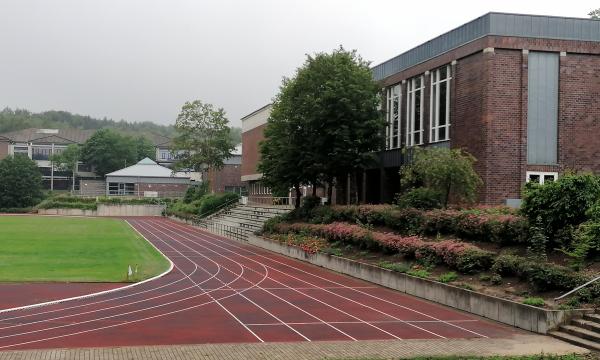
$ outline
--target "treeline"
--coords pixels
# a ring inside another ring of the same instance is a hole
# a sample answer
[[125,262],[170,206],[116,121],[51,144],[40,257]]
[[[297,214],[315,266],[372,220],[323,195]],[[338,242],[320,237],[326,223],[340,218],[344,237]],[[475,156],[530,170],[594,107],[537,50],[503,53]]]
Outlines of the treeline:
[[0,133],[20,130],[28,128],[53,128],[64,129],[68,128],[81,129],[92,129],[111,128],[123,132],[137,135],[154,133],[167,136],[174,135],[174,130],[173,126],[161,125],[147,121],[143,122],[127,122],[123,120],[117,121],[110,119],[97,119],[92,117],[75,114],[65,111],[47,111],[39,113],[33,113],[24,109],[15,109],[5,108],[0,113]]
[[[134,136],[144,135],[150,138],[152,134],[157,134],[169,137],[175,136],[175,128],[171,125],[162,125],[147,121],[143,122],[128,122],[124,120],[117,121],[105,118],[101,119],[97,119],[89,116],[75,114],[65,111],[47,111],[39,113],[33,113],[24,109],[15,109],[5,108],[0,113],[0,133],[15,131],[32,128],[68,129],[68,128],[85,130],[106,128],[113,129],[126,134]],[[230,133],[232,141],[236,144],[241,143],[241,128],[232,127]]]

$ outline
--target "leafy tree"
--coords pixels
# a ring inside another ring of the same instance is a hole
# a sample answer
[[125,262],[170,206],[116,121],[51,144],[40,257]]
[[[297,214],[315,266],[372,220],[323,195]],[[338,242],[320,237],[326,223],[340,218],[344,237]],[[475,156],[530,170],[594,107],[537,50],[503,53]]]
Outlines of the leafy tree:
[[41,174],[35,162],[26,156],[18,155],[16,156],[10,156],[0,161],[0,207],[5,208],[19,208],[32,206],[38,203],[42,198],[42,181]]
[[147,157],[153,160],[157,159],[156,158],[156,149],[153,143],[144,136],[139,136],[131,141],[134,141],[136,152],[136,160],[138,161],[143,159]]
[[294,116],[293,109],[290,105],[289,99],[293,96],[290,92],[293,88],[294,79],[285,79],[279,93],[275,98],[270,116],[264,132],[265,140],[260,144],[261,160],[258,166],[258,170],[263,173],[263,182],[272,189],[273,193],[288,191],[292,186],[295,190],[295,208],[299,207],[301,194],[300,189],[301,183],[316,179],[316,174],[310,174],[305,165],[301,165],[306,154],[303,151],[306,139],[303,128],[295,125],[291,120]]
[[84,144],[81,151],[83,161],[88,164],[94,166],[95,171],[98,175],[103,176],[109,173],[130,165],[134,164],[137,160],[138,155],[135,142],[129,137],[125,137],[110,129],[102,129],[95,132]]
[[68,170],[72,172],[72,191],[76,190],[75,189],[75,179],[78,167],[78,164],[81,158],[81,150],[78,144],[71,144],[61,153],[53,156],[49,159],[57,166],[63,170]]
[[590,16],[590,18],[596,20],[600,20],[600,8],[594,10],[589,13],[588,12],[588,16]]
[[[370,152],[378,150],[382,144],[385,125],[382,114],[378,109],[379,101],[379,86],[373,79],[369,64],[357,55],[356,51],[346,51],[341,47],[330,53],[321,53],[308,57],[303,66],[298,69],[293,79],[285,79],[275,100],[265,135],[265,142],[261,148],[262,156],[262,168],[266,180],[270,183],[296,187],[303,183],[317,184],[327,182],[332,185],[336,176],[345,176],[349,173],[353,173],[371,160]],[[329,186],[329,198],[331,199],[331,186]]]
[[431,148],[415,148],[413,160],[411,164],[403,167],[401,170],[401,185],[405,188],[414,186],[416,184],[421,184],[425,187],[437,192],[441,195],[441,202],[445,208],[451,198],[459,202],[472,202],[476,199],[477,189],[483,182],[474,170],[473,165],[476,160],[473,156],[459,149]]
[[230,156],[235,147],[230,138],[230,130],[225,112],[222,108],[215,109],[212,104],[205,104],[198,100],[191,102],[186,102],[176,120],[175,127],[177,134],[173,141],[175,151],[180,151],[175,167],[181,169],[192,169],[199,171],[209,168],[222,168],[224,160]]
[[231,127],[230,130],[230,138],[233,144],[240,144],[242,140],[241,139],[242,129],[239,127]]

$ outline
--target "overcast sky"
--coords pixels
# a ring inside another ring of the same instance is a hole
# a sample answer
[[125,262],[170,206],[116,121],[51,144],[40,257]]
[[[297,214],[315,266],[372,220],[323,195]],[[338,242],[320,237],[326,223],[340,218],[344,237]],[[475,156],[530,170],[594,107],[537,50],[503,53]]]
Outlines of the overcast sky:
[[305,54],[331,50],[342,44],[346,49],[357,49],[360,54],[375,65],[489,11],[497,11],[581,17],[600,5],[597,1],[578,0],[426,1],[377,0],[48,0],[0,0],[0,107],[26,108],[36,112],[46,110],[65,110],[80,114],[132,121],[151,121],[164,124],[173,123],[183,103],[197,98],[224,108],[233,125],[239,126],[241,117],[268,103],[277,91],[283,76],[290,76],[304,60]]

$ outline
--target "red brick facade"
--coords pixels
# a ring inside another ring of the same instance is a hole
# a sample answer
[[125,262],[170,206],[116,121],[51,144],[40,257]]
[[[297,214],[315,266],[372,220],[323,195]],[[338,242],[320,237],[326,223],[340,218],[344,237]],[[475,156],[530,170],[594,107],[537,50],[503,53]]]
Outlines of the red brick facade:
[[[489,204],[499,204],[506,200],[519,198],[528,171],[562,171],[569,169],[600,172],[600,159],[597,149],[600,124],[600,43],[594,42],[525,38],[486,36],[384,79],[382,83],[386,86],[393,85],[441,66],[452,63],[452,72],[450,104],[450,147],[463,148],[477,158],[476,169],[484,181],[480,194],[480,201]],[[558,162],[556,166],[527,164],[527,133],[528,53],[535,50],[542,51],[561,52],[559,69]],[[424,108],[425,144],[429,143],[429,108],[430,76],[425,76]],[[402,84],[402,142],[405,146],[406,84]]]
[[145,190],[146,191],[151,191],[158,192],[160,196],[173,196],[182,195],[185,193],[189,186],[188,184],[168,184],[146,183],[135,184],[135,193],[143,194]]
[[260,150],[259,145],[262,140],[264,140],[264,130],[266,127],[265,123],[246,132],[242,133],[242,160],[241,175],[252,175],[258,173],[257,167],[260,160]]
[[218,193],[222,193],[226,191],[226,188],[233,187],[239,188],[244,186],[241,180],[241,165],[237,164],[232,164],[228,165],[224,165],[223,169],[217,170],[209,170],[208,175],[207,175],[211,192]]
[[0,139],[0,160],[8,156],[9,150],[9,143],[6,141],[2,141],[4,140]]

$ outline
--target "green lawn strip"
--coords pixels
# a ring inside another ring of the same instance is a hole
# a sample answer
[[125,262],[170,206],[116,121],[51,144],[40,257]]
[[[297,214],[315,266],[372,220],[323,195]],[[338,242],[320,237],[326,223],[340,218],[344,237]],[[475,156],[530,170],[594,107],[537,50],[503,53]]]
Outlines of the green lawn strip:
[[61,217],[9,216],[0,218],[0,282],[122,282],[127,280],[127,265],[138,266],[138,273],[134,280],[142,280],[158,274],[166,270],[170,264],[165,258],[123,220],[103,218],[73,218]]

